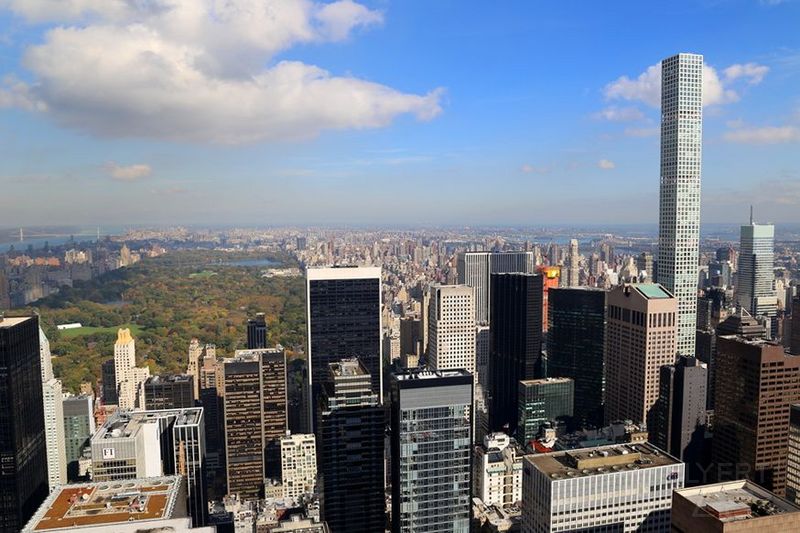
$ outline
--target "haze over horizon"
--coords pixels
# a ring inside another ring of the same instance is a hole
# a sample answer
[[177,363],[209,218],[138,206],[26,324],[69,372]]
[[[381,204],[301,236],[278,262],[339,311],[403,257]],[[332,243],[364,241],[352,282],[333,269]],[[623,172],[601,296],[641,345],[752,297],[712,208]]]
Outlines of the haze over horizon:
[[759,220],[777,223],[796,222],[800,199],[800,97],[800,45],[795,37],[800,1],[675,2],[661,15],[636,2],[569,7],[516,2],[479,10],[463,10],[454,2],[387,1],[287,2],[277,12],[249,0],[229,1],[224,9],[208,1],[164,0],[139,4],[116,0],[0,0],[0,226],[41,225],[279,224],[386,225],[514,225],[658,223],[660,59],[682,51],[705,54],[702,223],[743,223],[753,203]]

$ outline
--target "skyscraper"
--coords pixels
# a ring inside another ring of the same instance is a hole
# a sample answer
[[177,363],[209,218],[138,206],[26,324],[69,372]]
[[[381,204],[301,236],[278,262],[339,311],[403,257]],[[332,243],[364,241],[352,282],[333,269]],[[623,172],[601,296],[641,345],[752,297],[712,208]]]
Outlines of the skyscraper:
[[543,296],[542,317],[543,332],[547,332],[549,325],[549,290],[552,288],[558,288],[560,284],[561,267],[557,266],[547,266],[541,265],[537,267],[537,273],[541,274],[543,278]]
[[264,313],[257,313],[254,318],[248,319],[247,324],[247,349],[260,349],[267,348],[267,327]]
[[492,274],[491,279],[491,352],[489,369],[491,398],[489,412],[489,431],[505,430],[511,435],[516,431],[517,421],[518,381],[540,377],[542,338],[542,297],[543,291],[542,276],[533,274],[514,273],[510,274]]
[[307,337],[308,341],[307,360],[309,364],[309,387],[312,396],[309,404],[311,425],[318,421],[314,410],[318,408],[321,387],[330,376],[330,363],[339,361],[343,358],[358,357],[363,363],[372,380],[372,385],[381,402],[383,394],[382,347],[381,338],[382,328],[381,271],[380,267],[334,267],[330,268],[308,268],[307,273]]
[[735,298],[737,305],[741,306],[754,317],[766,317],[770,319],[771,338],[774,338],[777,331],[777,297],[774,286],[774,225],[756,224],[751,220],[750,224],[741,226],[739,268],[737,275]]
[[187,374],[172,374],[161,376],[151,376],[144,382],[144,408],[148,410],[177,409],[195,407],[194,394],[194,377]]
[[424,370],[392,375],[391,390],[391,404],[392,528],[393,533],[410,532],[449,532],[468,533],[470,529],[471,505],[471,461],[472,437],[469,413],[472,403],[473,375],[462,369],[431,372]]
[[793,299],[793,306],[791,328],[790,351],[793,354],[800,355],[800,294]]
[[48,474],[44,424],[43,400],[38,317],[4,318],[0,315],[0,417],[0,458],[4,467],[0,470],[0,531],[9,532],[19,531],[33,514],[48,494]]
[[580,259],[577,239],[571,239],[569,245],[569,252],[567,257],[566,272],[565,287],[576,287],[580,285],[579,274],[580,276]]
[[91,437],[95,431],[95,420],[93,414],[93,396],[65,396],[63,403],[64,426],[65,436],[65,451],[67,466],[67,477],[70,482],[78,479],[79,469],[78,461],[81,457],[83,449],[87,446]]
[[51,492],[57,486],[67,482],[63,408],[62,384],[60,380],[55,379],[52,367],[52,359],[49,341],[40,327],[39,334],[40,358],[42,382],[44,418],[48,473],[48,482]]
[[544,378],[533,380],[519,380],[519,387],[517,440],[524,446],[538,435],[540,426],[549,421],[572,419],[575,392],[573,379],[567,378]]
[[791,404],[800,402],[800,357],[786,354],[780,344],[760,339],[747,339],[737,336],[721,336],[717,339],[714,434],[712,445],[712,460],[721,481],[746,477],[781,496],[785,494]]
[[224,381],[225,445],[227,466],[228,494],[238,494],[241,499],[257,499],[262,491],[265,477],[280,479],[280,439],[287,430],[286,405],[286,372],[285,355],[282,350],[266,349],[237,351],[234,358],[224,360]]
[[605,322],[606,290],[581,286],[580,288],[556,288],[549,291],[549,323],[547,339],[548,376],[571,378],[574,382],[575,392],[574,415],[576,419],[598,426],[603,423],[603,409],[605,386],[604,355],[605,343]]
[[618,286],[607,293],[605,419],[607,423],[620,420],[631,420],[635,423],[647,422],[650,426],[651,412],[659,396],[659,374],[661,366],[673,364],[676,359],[676,322],[677,300],[662,285],[645,283]]
[[474,375],[476,368],[476,333],[474,299],[474,290],[466,285],[432,285],[431,290],[431,300],[429,308],[428,365],[433,370],[464,369]]
[[104,405],[118,405],[119,398],[118,397],[115,372],[115,361],[113,358],[107,360],[102,363],[101,374],[102,372],[102,393],[101,398]]
[[509,252],[465,252],[458,255],[457,264],[458,284],[467,285],[473,288],[475,292],[475,319],[478,324],[488,323],[490,319],[490,307],[491,297],[490,276],[494,273],[534,273],[536,266],[534,252],[513,251]]
[[333,533],[355,531],[364,532],[383,531],[385,526],[384,471],[384,410],[373,387],[373,382],[362,361],[354,357],[329,364],[330,377],[324,381],[319,399],[322,404],[318,410],[319,418],[317,423],[319,483],[321,487],[323,519],[328,523]]
[[129,410],[143,406],[143,384],[150,374],[149,367],[136,367],[135,348],[135,342],[129,329],[121,327],[118,331],[118,337],[114,347],[114,366],[119,405],[120,409]]
[[677,311],[678,353],[685,355],[694,355],[695,344],[700,222],[703,55],[682,53],[662,60],[661,104],[660,213],[659,217],[658,280],[678,299]]

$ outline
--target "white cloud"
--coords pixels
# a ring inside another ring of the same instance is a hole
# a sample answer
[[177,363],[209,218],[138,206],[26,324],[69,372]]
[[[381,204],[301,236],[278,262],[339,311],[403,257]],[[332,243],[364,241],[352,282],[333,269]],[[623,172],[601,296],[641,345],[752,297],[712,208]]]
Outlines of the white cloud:
[[613,169],[617,166],[614,162],[607,159],[602,159],[598,161],[597,166],[601,169],[608,170]]
[[[744,80],[749,84],[754,85],[760,83],[769,70],[768,67],[754,63],[732,65],[724,69],[722,80],[715,68],[705,63],[703,70],[703,106],[722,105],[732,103],[740,99],[739,93],[730,86],[738,80]],[[660,108],[661,86],[661,65],[659,63],[649,67],[634,80],[624,75],[604,87],[603,92],[606,100],[640,101],[654,108]]]
[[319,43],[344,40],[356,29],[382,23],[382,14],[349,0],[324,3],[307,0],[154,0],[133,2],[129,0],[0,0],[31,21],[47,20],[74,23],[47,31],[44,42],[25,51],[24,64],[37,81],[24,87],[61,124],[97,135],[145,137],[230,144],[263,140],[302,139],[312,137],[327,129],[356,129],[384,127],[401,114],[411,114],[424,121],[440,114],[441,88],[425,94],[409,94],[378,83],[347,76],[336,76],[321,68],[294,61],[282,61],[265,68],[275,54],[302,43]]
[[128,182],[136,181],[149,176],[152,174],[152,168],[146,164],[136,164],[125,166],[121,166],[113,162],[105,164],[105,168],[110,177],[117,181]]
[[615,122],[626,122],[639,120],[645,117],[641,110],[635,107],[624,107],[610,106],[594,114],[593,117],[600,120],[605,120]]
[[794,142],[800,142],[800,127],[788,126],[769,126],[749,128],[747,127],[740,127],[724,134],[724,139],[730,142],[750,144],[774,144]]
[[48,108],[45,103],[38,100],[32,92],[30,85],[23,82],[12,76],[6,76],[0,84],[0,109],[5,108],[19,108],[31,111],[44,111]]

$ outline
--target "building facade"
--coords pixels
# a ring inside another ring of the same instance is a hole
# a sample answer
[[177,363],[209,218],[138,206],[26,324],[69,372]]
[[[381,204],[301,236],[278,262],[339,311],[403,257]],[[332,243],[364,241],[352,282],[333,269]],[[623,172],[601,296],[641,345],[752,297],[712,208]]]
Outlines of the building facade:
[[457,274],[458,284],[467,285],[473,288],[475,295],[475,318],[477,323],[489,323],[491,316],[490,308],[491,298],[491,287],[490,276],[494,273],[534,273],[536,266],[535,254],[531,252],[518,251],[506,252],[483,252],[465,252],[458,255],[457,260]]
[[82,451],[89,444],[89,440],[95,432],[95,423],[93,403],[94,398],[90,395],[64,397],[63,412],[65,439],[65,457],[67,465],[67,477],[69,481],[76,481],[79,476],[78,462],[82,455]]
[[131,336],[130,330],[122,327],[118,332],[118,337],[114,347],[114,367],[119,409],[130,410],[138,407],[143,408],[143,384],[150,375],[149,367],[136,367],[135,339]]
[[494,506],[501,507],[518,506],[522,499],[522,466],[523,454],[514,440],[503,432],[489,434],[485,436],[482,443],[476,450],[476,482],[477,494],[486,506]]
[[740,241],[739,269],[737,273],[735,300],[737,304],[745,309],[754,317],[767,317],[770,321],[770,338],[774,338],[777,331],[777,310],[778,300],[774,285],[774,225],[756,224],[751,220],[751,224],[741,226]]
[[574,411],[574,381],[570,378],[543,378],[535,380],[520,380],[518,387],[518,417],[517,438],[519,442],[525,445],[536,438],[542,425],[548,422],[557,420],[571,423]]
[[676,359],[677,313],[678,300],[660,284],[627,284],[615,287],[607,295],[606,353],[606,395],[604,408],[606,423],[621,420],[631,420],[635,423],[645,422],[650,425],[654,407],[659,395],[660,367],[674,363]]
[[264,313],[257,313],[255,317],[247,320],[247,349],[251,350],[256,349],[262,349],[267,348],[267,327]]
[[474,375],[476,368],[476,334],[474,296],[473,289],[465,285],[434,285],[430,287],[431,299],[429,308],[428,365],[433,370],[464,369]]
[[144,408],[148,410],[179,409],[195,407],[194,388],[194,377],[188,374],[174,374],[162,376],[151,376],[144,382]]
[[699,254],[702,136],[702,107],[703,55],[682,53],[663,60],[661,65],[661,138],[659,236],[657,266],[658,270],[657,279],[677,300],[678,353],[685,355],[694,355]]
[[316,486],[317,470],[316,440],[314,434],[288,434],[280,439],[281,457],[281,480],[284,498],[292,498],[296,499],[305,494],[313,493]]
[[392,505],[392,533],[429,532],[470,533],[472,426],[469,415],[472,404],[473,375],[462,369],[455,370],[407,372],[393,375],[391,385],[392,407],[391,425]]

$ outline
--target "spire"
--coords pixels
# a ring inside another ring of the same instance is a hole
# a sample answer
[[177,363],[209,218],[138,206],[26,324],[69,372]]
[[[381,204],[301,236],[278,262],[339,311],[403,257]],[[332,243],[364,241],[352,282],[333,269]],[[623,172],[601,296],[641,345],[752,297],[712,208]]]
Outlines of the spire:
[[753,210],[753,206],[751,203],[750,208],[750,225],[753,225],[754,223]]

